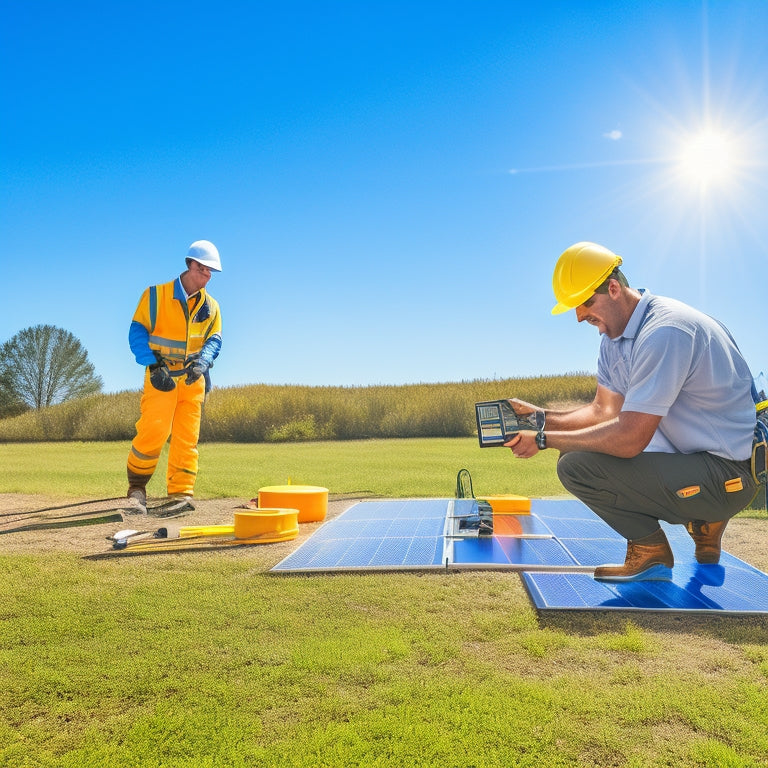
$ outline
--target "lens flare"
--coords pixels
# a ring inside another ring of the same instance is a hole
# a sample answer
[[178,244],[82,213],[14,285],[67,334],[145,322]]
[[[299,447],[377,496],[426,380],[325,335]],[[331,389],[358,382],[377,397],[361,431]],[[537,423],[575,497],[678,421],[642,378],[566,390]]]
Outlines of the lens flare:
[[679,171],[684,178],[704,189],[731,181],[738,164],[738,156],[736,142],[727,134],[713,130],[706,129],[685,141],[680,154]]

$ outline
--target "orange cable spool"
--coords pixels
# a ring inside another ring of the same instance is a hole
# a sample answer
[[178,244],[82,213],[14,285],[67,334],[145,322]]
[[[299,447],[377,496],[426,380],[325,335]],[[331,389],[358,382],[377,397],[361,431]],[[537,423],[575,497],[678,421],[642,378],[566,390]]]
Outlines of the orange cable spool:
[[250,539],[256,537],[274,537],[280,539],[294,538],[298,533],[298,517],[299,513],[298,509],[278,508],[263,508],[258,510],[235,511],[234,520],[234,535],[236,539]]
[[259,508],[286,508],[298,510],[298,522],[301,523],[321,521],[325,519],[328,507],[328,489],[323,487],[304,485],[263,486],[258,492],[258,500]]

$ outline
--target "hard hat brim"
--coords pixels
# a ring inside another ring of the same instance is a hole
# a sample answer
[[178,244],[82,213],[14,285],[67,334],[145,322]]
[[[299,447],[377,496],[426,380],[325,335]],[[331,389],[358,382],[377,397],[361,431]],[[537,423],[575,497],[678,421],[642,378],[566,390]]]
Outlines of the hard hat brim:
[[557,315],[561,314],[576,308],[559,302],[552,308],[551,313],[553,315]]
[[221,261],[218,250],[214,244],[206,240],[199,240],[192,243],[188,249],[187,258],[193,260],[215,272],[222,272]]

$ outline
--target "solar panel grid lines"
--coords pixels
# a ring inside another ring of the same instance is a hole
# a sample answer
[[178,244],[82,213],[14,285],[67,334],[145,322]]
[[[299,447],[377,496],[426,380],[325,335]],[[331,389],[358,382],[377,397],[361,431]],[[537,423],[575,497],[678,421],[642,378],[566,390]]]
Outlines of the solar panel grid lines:
[[443,567],[443,535],[446,517],[446,500],[410,500],[362,502],[352,506],[338,517],[324,524],[297,550],[272,569],[275,572],[316,572],[354,570],[431,569]]
[[273,572],[298,571],[380,569],[481,568],[518,570],[526,566],[547,569],[558,567],[580,567],[578,561],[566,551],[547,524],[534,515],[516,516],[515,535],[474,536],[460,528],[462,521],[477,515],[477,502],[473,499],[417,499],[385,501],[361,502],[352,506],[338,517],[320,527],[307,542],[273,568]]
[[519,535],[474,536],[459,530],[460,521],[471,513],[472,499],[414,499],[404,500],[359,502],[323,525],[297,549],[273,568],[273,573],[328,573],[342,571],[504,570],[520,572],[529,597],[540,615],[585,611],[612,611],[746,615],[768,615],[768,575],[724,551],[719,565],[701,565],[695,562],[693,542],[682,526],[663,525],[675,555],[672,581],[643,581],[618,584],[596,581],[591,573],[596,565],[624,560],[627,542],[576,499],[533,499],[530,515],[518,515],[516,523],[507,529]]
[[541,611],[569,611],[589,609],[605,611],[615,610],[710,613],[742,615],[764,615],[768,613],[768,576],[746,564],[731,563],[724,566],[700,566],[698,573],[694,564],[674,568],[672,581],[645,581],[622,583],[597,582],[588,574],[554,572],[546,573],[526,572],[521,575],[535,607]]

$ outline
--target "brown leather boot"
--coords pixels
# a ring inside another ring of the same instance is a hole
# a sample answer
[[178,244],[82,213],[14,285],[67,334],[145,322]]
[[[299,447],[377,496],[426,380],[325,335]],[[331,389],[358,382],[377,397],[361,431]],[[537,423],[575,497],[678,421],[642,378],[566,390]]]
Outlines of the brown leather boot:
[[628,540],[626,557],[624,565],[608,565],[600,566],[595,569],[594,576],[595,580],[616,581],[663,580],[670,580],[672,576],[671,569],[674,563],[673,553],[663,530],[660,528],[652,534],[643,538],[634,540]]
[[704,564],[718,564],[721,553],[721,540],[725,529],[730,519],[721,521],[711,522],[696,520],[688,522],[686,528],[696,544],[695,553],[697,562]]

